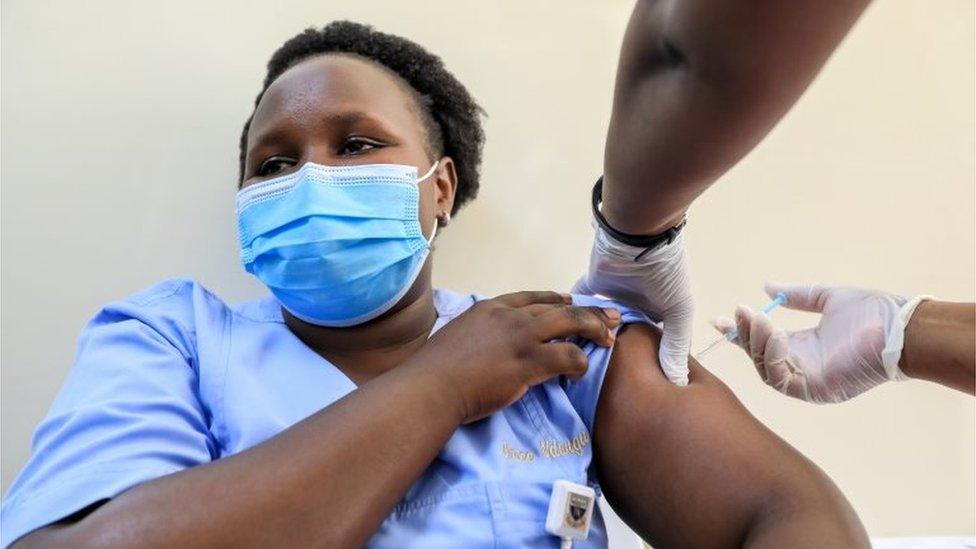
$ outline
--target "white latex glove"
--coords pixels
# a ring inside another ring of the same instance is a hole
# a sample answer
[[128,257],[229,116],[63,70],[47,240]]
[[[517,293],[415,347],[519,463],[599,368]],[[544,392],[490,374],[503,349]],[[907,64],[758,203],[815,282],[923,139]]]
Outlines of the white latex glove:
[[639,260],[634,260],[646,249],[623,244],[608,234],[595,222],[595,236],[588,271],[573,287],[573,292],[607,297],[640,310],[657,322],[663,322],[663,333],[659,354],[662,369],[669,380],[677,385],[688,385],[688,369],[687,360],[690,349],[694,304],[690,288],[690,277],[683,239],[683,233],[679,233],[673,241],[641,256]]
[[908,379],[897,367],[903,345],[904,329],[918,302],[926,297],[911,299],[878,291],[846,287],[768,283],[764,289],[772,298],[781,291],[788,297],[785,306],[792,309],[823,314],[815,328],[792,332],[774,329],[768,317],[761,313],[754,313],[743,305],[737,308],[734,322],[726,318],[716,319],[712,324],[723,334],[737,327],[738,335],[735,341],[749,353],[759,374],[768,385],[787,395],[810,402],[829,403],[845,401],[887,381]]

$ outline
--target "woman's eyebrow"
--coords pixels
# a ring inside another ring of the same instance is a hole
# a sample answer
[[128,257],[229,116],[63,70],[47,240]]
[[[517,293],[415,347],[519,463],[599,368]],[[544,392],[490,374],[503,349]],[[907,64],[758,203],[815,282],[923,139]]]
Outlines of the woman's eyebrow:
[[386,132],[392,131],[390,124],[381,117],[367,111],[361,110],[344,110],[342,111],[335,111],[321,114],[318,118],[323,128],[335,127],[344,128],[350,128],[357,124],[370,124],[372,128]]
[[[319,121],[323,128],[334,126],[347,127],[359,122],[368,122],[376,124],[383,129],[388,126],[380,118],[366,111],[360,110],[345,110],[319,114],[315,116]],[[269,128],[261,130],[254,138],[249,140],[252,150],[268,143],[272,143],[285,138],[292,132],[280,124],[275,124]]]
[[275,125],[270,128],[262,130],[252,138],[248,139],[248,143],[250,151],[253,151],[261,147],[271,143],[277,142],[285,138],[290,133],[279,125]]
[[373,121],[379,120],[367,112],[359,110],[351,110],[349,111],[340,111],[327,113],[319,118],[326,124],[351,124],[362,120]]

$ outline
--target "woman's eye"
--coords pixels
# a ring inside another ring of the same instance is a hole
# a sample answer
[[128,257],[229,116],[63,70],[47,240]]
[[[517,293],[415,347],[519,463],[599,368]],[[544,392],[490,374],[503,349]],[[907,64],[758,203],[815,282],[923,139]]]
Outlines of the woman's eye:
[[340,149],[339,154],[358,154],[378,147],[381,145],[375,142],[359,138],[353,138],[345,141]]
[[279,172],[289,166],[293,166],[295,162],[289,159],[277,157],[273,157],[264,161],[260,166],[257,173],[258,176],[266,176],[273,175]]

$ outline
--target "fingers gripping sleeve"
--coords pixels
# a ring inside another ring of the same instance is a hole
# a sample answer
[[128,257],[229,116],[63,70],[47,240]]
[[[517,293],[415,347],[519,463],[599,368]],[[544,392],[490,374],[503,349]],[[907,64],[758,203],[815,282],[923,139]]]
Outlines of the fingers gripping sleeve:
[[[576,381],[564,379],[562,385],[572,405],[586,426],[589,432],[593,432],[595,415],[600,393],[612,352],[612,347],[600,347],[587,340],[577,342],[588,356],[589,364],[587,372],[583,377]],[[634,323],[653,324],[649,317],[638,311],[618,304],[614,302],[590,296],[583,296],[573,295],[574,305],[585,306],[614,307],[621,312],[621,322],[615,330],[615,334],[624,325]]]

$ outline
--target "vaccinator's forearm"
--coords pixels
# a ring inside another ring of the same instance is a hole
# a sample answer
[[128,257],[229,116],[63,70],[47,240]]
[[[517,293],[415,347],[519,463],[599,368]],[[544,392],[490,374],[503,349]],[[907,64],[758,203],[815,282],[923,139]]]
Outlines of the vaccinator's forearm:
[[932,381],[971,394],[976,393],[976,304],[933,301],[922,301],[915,310],[905,330],[904,345],[899,367],[908,377]]
[[730,0],[638,0],[626,31],[619,62],[604,161],[604,214],[617,230],[635,234],[659,233],[678,222],[692,201],[755,146],[799,98],[868,5],[869,0],[839,0],[827,4],[817,0],[764,0],[745,2]]

